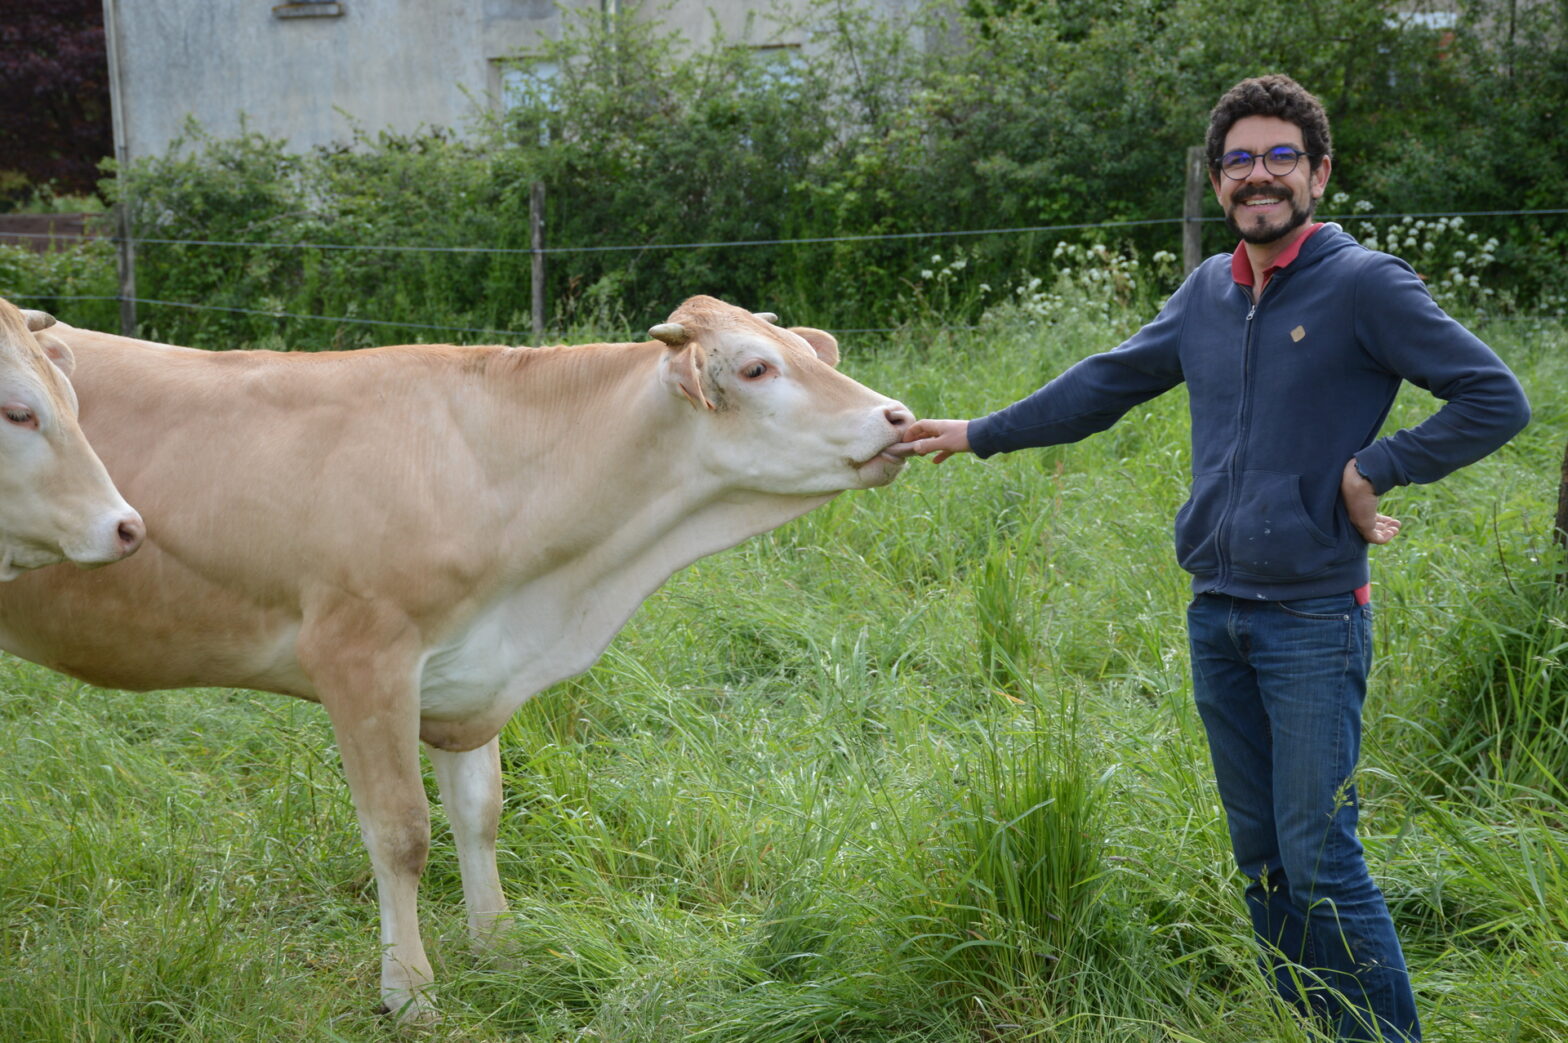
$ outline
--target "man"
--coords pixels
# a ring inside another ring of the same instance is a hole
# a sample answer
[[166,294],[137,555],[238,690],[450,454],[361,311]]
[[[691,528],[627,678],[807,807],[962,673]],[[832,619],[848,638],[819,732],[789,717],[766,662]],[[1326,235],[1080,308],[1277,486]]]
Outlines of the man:
[[[1032,395],[980,420],[919,420],[903,436],[911,454],[990,454],[1075,441],[1108,427],[1134,406],[1186,381],[1192,420],[1192,491],[1176,519],[1177,560],[1193,575],[1188,621],[1194,688],[1264,964],[1285,999],[1323,1019],[1345,1040],[1420,1040],[1420,1028],[1405,963],[1384,899],[1370,877],[1356,833],[1358,809],[1354,780],[1371,646],[1367,545],[1394,539],[1400,522],[1377,512],[1378,496],[1397,485],[1432,482],[1500,447],[1526,424],[1530,412],[1519,383],[1492,351],[1439,308],[1408,264],[1362,247],[1337,226],[1310,220],[1331,174],[1329,121],[1318,100],[1287,76],[1245,79],[1224,95],[1211,113],[1207,144],[1211,183],[1239,244],[1233,254],[1211,257],[1191,274],[1153,321],[1116,349],[1084,359]],[[1377,439],[1402,378],[1429,390],[1446,403],[1421,425]]]

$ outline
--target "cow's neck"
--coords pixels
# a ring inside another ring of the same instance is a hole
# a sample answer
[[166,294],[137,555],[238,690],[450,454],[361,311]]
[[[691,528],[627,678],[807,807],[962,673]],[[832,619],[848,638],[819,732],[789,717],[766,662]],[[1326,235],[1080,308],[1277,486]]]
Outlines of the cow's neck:
[[[643,601],[674,573],[692,562],[783,524],[832,498],[772,495],[734,490],[699,466],[707,419],[658,382],[657,351],[629,350],[640,346],[609,345],[530,358],[526,378],[493,400],[513,417],[592,415],[588,423],[563,425],[564,430],[528,432],[528,439],[553,448],[530,458],[500,453],[494,474],[501,501],[524,505],[497,533],[493,577],[473,608],[431,654],[425,676],[426,709],[479,720],[501,721],[533,693],[590,667]],[[605,462],[627,461],[626,470],[606,471]],[[575,606],[569,617],[557,612],[561,604]]]

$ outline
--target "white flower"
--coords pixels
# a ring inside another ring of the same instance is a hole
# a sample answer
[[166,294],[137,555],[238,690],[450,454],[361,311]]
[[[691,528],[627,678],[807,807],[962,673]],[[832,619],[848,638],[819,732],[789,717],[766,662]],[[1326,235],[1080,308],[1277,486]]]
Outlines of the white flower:
[[942,257],[938,254],[934,254],[931,258],[931,263],[936,264],[940,264],[942,261]]
[[1358,212],[1366,212],[1374,209],[1374,204],[1367,200],[1358,200],[1354,205],[1354,209]]
[[921,269],[921,278],[929,280],[933,277],[933,271],[929,269]]

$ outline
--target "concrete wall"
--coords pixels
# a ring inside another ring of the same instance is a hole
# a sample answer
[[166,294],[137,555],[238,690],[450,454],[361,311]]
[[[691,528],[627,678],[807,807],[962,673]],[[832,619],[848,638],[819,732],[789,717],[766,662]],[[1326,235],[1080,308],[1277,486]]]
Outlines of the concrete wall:
[[[385,128],[408,133],[432,125],[463,130],[482,109],[495,106],[503,92],[501,58],[536,51],[541,41],[560,38],[568,19],[620,8],[634,14],[644,12],[679,30],[698,47],[710,42],[716,30],[754,45],[800,43],[777,33],[773,22],[746,14],[766,6],[726,0],[367,0],[312,3],[279,0],[104,0],[119,60],[119,99],[127,159],[163,152],[193,115],[214,136],[232,137],[245,128],[288,141],[295,150],[347,141],[356,125],[373,134]],[[874,6],[887,10],[908,9],[913,0],[880,0]],[[804,8],[806,0],[788,0],[785,7]]]

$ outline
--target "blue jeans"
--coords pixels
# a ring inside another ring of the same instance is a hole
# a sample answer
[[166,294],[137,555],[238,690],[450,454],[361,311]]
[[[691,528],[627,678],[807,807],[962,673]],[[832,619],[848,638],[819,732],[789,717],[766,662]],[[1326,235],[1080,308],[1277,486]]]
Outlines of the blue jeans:
[[1216,594],[1198,595],[1187,612],[1196,703],[1205,728],[1236,861],[1247,882],[1245,899],[1266,968],[1282,996],[1308,1016],[1323,1019],[1341,1040],[1418,1041],[1421,1034],[1405,961],[1383,896],[1371,879],[1356,832],[1358,805],[1353,775],[1359,754],[1362,710],[1371,658],[1371,611],[1348,594],[1291,601],[1249,601]]

